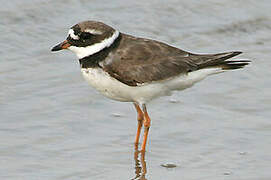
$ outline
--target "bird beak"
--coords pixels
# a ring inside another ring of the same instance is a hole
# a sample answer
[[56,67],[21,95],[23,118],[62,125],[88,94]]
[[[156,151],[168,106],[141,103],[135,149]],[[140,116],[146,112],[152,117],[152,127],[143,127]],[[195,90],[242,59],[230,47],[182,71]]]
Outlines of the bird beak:
[[52,51],[57,51],[61,50],[66,49],[72,45],[66,40],[61,43],[55,46],[50,50]]

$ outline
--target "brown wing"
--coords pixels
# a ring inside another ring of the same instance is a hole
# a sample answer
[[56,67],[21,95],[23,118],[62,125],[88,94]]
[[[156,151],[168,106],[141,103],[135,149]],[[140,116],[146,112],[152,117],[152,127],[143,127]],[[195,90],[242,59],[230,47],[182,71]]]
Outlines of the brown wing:
[[141,38],[137,38],[127,35],[122,34],[122,38],[120,42],[119,47],[103,61],[102,65],[103,69],[109,73],[113,77],[126,84],[130,86],[136,86],[139,84],[146,83],[154,81],[164,80],[178,75],[184,73],[186,73],[197,70],[197,69],[207,67],[210,65],[215,64],[216,59],[220,59],[224,57],[227,59],[233,56],[232,53],[224,53],[212,55],[198,55],[187,52],[157,41],[146,39]]

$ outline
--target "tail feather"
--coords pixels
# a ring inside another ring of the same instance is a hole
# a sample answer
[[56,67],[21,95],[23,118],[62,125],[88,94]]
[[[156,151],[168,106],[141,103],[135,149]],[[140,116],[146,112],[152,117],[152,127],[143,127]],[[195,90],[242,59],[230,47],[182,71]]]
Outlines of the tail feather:
[[218,67],[223,69],[221,70],[229,70],[238,69],[242,68],[250,63],[252,61],[246,60],[226,60],[243,53],[239,51],[235,51],[233,52],[221,53],[213,55],[213,57],[212,59],[201,64],[200,65],[200,69],[203,68],[209,68]]
[[222,70],[229,70],[238,69],[242,68],[250,63],[252,61],[246,60],[238,60],[234,61],[225,61],[223,62],[225,63],[218,66],[222,68]]

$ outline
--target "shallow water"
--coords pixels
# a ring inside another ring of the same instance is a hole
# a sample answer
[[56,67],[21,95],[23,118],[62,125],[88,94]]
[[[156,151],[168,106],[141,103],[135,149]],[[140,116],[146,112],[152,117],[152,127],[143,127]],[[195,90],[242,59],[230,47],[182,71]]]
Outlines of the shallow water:
[[[146,179],[184,179],[189,180],[200,179],[217,180],[221,179],[256,180],[266,180],[271,178],[271,158],[270,154],[271,144],[270,134],[271,130],[270,111],[271,106],[270,61],[271,33],[271,4],[269,0],[253,1],[214,0],[200,1],[179,1],[175,0],[165,1],[130,1],[118,0],[113,2],[97,0],[90,1],[84,0],[25,0],[2,1],[0,9],[0,55],[0,82],[1,86],[0,97],[0,179],[46,180],[51,179],[65,180],[86,179],[131,179],[136,177],[141,168],[141,174],[145,161],[147,171],[145,175]],[[241,58],[250,59],[254,62],[245,69],[213,76],[185,91],[176,93],[170,97],[164,97],[147,105],[152,118],[152,122],[145,160],[135,157],[133,143],[136,130],[136,114],[131,103],[121,103],[106,99],[88,86],[81,76],[76,56],[69,52],[51,53],[50,48],[65,38],[68,28],[80,21],[88,19],[100,20],[126,33],[160,40],[189,51],[200,53],[212,53],[235,50],[240,50],[244,52]],[[171,164],[178,166],[173,168],[162,167]]]

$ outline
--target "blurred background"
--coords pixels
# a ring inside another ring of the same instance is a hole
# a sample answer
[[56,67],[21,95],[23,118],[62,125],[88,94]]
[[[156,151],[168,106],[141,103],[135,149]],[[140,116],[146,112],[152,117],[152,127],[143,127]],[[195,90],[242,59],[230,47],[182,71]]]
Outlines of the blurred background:
[[[266,180],[271,178],[270,166],[271,134],[271,88],[271,61],[270,57],[271,43],[271,2],[267,0],[206,0],[202,1],[168,0],[133,1],[119,0],[112,1],[98,0],[31,0],[23,1],[19,0],[5,1],[1,0],[0,13],[0,56],[0,179],[45,180],[49,179],[66,180],[89,179],[133,179],[136,175],[133,144],[136,132],[136,113],[131,103],[122,103],[107,99],[90,87],[82,78],[77,57],[70,52],[64,51],[55,54],[50,52],[51,47],[66,39],[68,29],[73,25],[83,20],[98,20],[110,25],[124,33],[159,40],[188,51],[196,53],[215,53],[236,50],[245,52],[237,58],[252,60],[252,64],[244,69],[212,76],[184,91],[175,93],[173,96],[161,98],[149,104],[148,107],[152,120],[146,156],[147,173],[145,178],[158,180],[162,179],[209,180],[229,179],[248,180]],[[160,166],[168,163],[175,164],[175,168],[167,168]]]

